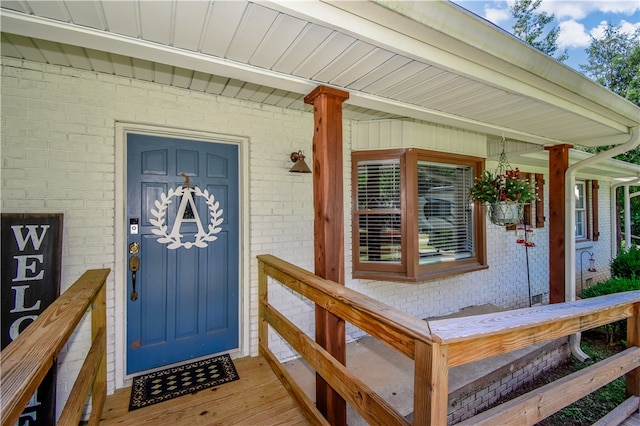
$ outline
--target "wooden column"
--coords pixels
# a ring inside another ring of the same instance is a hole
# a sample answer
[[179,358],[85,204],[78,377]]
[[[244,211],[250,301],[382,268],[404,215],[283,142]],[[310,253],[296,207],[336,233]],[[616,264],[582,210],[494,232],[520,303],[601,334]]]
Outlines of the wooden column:
[[565,240],[564,236],[565,224],[565,214],[575,214],[571,212],[565,212],[565,173],[569,165],[569,149],[573,146],[565,144],[545,148],[549,153],[549,259],[549,279],[550,303],[561,303],[565,301]]
[[[342,124],[342,104],[350,95],[346,92],[320,85],[305,97],[304,102],[314,106],[313,163],[314,219],[314,244],[315,272],[318,276],[329,279],[344,285],[344,218]],[[316,304],[316,341],[341,363],[346,366],[345,322]],[[316,373],[316,406],[329,422],[335,426],[346,426],[346,401],[328,385],[320,376]]]

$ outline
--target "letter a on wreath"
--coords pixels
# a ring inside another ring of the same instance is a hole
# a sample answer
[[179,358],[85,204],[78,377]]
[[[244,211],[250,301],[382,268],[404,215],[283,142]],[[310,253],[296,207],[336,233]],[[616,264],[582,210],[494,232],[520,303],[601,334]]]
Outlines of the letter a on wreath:
[[[185,187],[180,186],[174,189],[170,189],[167,194],[162,193],[160,199],[155,201],[155,209],[151,209],[151,213],[156,219],[150,219],[150,223],[155,227],[150,231],[154,234],[159,236],[158,243],[167,244],[169,249],[176,249],[182,247],[189,249],[194,246],[201,248],[207,247],[209,242],[217,240],[216,234],[223,230],[219,226],[223,221],[222,214],[224,210],[219,208],[219,202],[215,201],[215,197],[206,190],[202,191],[199,187],[190,188],[188,176],[184,175],[186,179]],[[199,217],[193,196],[204,197],[208,208],[210,218],[205,229]],[[174,197],[181,197],[180,205],[170,231],[166,222],[166,213],[169,205]],[[186,222],[192,222],[196,224],[198,231],[195,235],[195,240],[182,242],[181,225]],[[193,217],[184,214],[188,210],[193,211]]]

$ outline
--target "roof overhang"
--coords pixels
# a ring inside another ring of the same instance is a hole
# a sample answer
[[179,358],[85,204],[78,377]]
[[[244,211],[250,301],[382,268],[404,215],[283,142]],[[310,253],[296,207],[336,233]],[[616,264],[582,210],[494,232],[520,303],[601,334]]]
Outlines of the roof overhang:
[[[320,84],[348,91],[350,96],[346,103],[350,119],[404,118],[420,120],[539,145],[576,144],[587,146],[613,145],[627,142],[631,128],[640,124],[639,108],[487,22],[449,2],[338,1],[203,2],[153,3],[134,0],[125,2],[2,2],[1,16],[3,55],[71,66],[88,63],[88,67],[107,69],[118,75],[139,74],[151,80],[161,64],[174,77],[165,79],[171,84],[181,81],[192,90],[205,86],[196,77],[208,82],[204,91],[299,109],[308,109],[302,98]],[[86,59],[62,57],[80,46]],[[119,65],[126,60],[133,64],[133,71]],[[192,73],[191,79],[182,76]]]

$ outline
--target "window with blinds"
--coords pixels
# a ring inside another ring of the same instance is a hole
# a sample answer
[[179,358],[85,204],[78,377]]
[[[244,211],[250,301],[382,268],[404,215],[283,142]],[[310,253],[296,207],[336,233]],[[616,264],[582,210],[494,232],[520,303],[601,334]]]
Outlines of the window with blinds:
[[585,181],[577,181],[574,188],[575,204],[575,236],[577,240],[586,239],[587,235],[587,230],[586,232],[587,224],[586,197]]
[[473,227],[473,215],[472,206],[469,200],[469,189],[473,184],[473,168],[469,166],[462,166],[450,164],[435,163],[427,161],[418,161],[418,197],[417,201],[418,215],[419,260],[421,265],[469,258],[475,255]]
[[484,160],[479,158],[415,149],[354,152],[352,156],[353,212],[353,274],[355,278],[383,279],[414,282],[486,268],[484,219],[479,206],[470,202],[468,192],[473,183],[473,178],[484,170]]
[[599,237],[598,210],[598,190],[599,186],[597,180],[588,180],[584,181],[576,181],[574,189],[575,203],[575,236],[576,240],[581,241],[587,240],[598,241]]
[[400,165],[400,159],[376,160],[362,161],[357,164],[358,183],[357,188],[357,212],[359,228],[359,262],[370,262],[401,263],[401,254],[402,240],[401,236]]

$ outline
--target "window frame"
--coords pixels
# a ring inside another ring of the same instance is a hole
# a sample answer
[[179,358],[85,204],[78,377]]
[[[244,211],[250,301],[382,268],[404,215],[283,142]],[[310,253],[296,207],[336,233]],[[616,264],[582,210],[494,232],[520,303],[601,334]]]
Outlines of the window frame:
[[[598,241],[600,236],[599,227],[598,196],[599,185],[598,180],[579,179],[574,183],[584,185],[584,200],[585,232],[584,236],[579,236],[574,235],[576,242]],[[573,214],[577,214],[577,206]]]
[[[588,180],[575,180],[575,186],[581,185],[583,188],[582,194],[583,198],[582,202],[582,206],[580,209],[578,206],[577,199],[574,209],[574,214],[576,226],[574,230],[574,237],[577,242],[585,241],[589,241],[590,232],[589,219],[589,203]],[[579,213],[583,218],[583,234],[577,236],[577,229],[578,217]]]
[[[471,203],[473,213],[474,233],[474,247],[475,255],[469,258],[432,264],[420,265],[419,251],[418,188],[418,160],[451,165],[469,166],[473,168],[473,176],[478,178],[484,170],[485,162],[484,158],[412,148],[367,151],[352,151],[352,274],[354,278],[409,282],[418,282],[470,272],[488,268],[486,256],[486,237],[485,214],[480,203]],[[401,259],[400,263],[390,264],[360,261],[360,218],[362,214],[358,209],[358,163],[363,161],[399,159],[400,165],[400,211]]]

